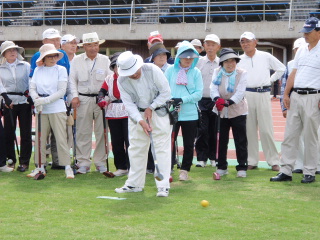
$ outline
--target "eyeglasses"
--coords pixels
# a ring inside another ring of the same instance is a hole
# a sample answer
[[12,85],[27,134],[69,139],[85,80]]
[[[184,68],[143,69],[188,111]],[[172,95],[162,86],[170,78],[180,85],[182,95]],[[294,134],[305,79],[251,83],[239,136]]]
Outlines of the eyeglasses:
[[59,56],[59,54],[54,54],[56,55],[50,55],[44,56],[47,58],[52,60],[52,59],[60,57]]

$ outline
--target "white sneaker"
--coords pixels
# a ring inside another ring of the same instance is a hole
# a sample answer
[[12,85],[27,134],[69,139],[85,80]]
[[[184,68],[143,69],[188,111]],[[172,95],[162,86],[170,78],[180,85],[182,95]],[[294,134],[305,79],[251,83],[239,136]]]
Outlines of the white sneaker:
[[206,162],[202,161],[198,161],[196,165],[196,167],[203,167],[203,169],[206,165]]
[[67,168],[69,169],[65,169],[66,178],[69,179],[74,179],[74,173],[72,168]]
[[158,197],[168,197],[169,193],[169,189],[164,187],[160,187],[159,186],[158,191],[156,195]]
[[85,173],[90,172],[90,168],[85,166],[83,166],[79,167],[79,169],[77,171],[78,174],[87,174]]
[[119,169],[113,173],[115,176],[121,176],[128,175],[128,170],[120,169]]
[[188,171],[184,170],[180,170],[179,179],[180,181],[184,181],[188,180]]
[[116,188],[115,191],[117,193],[125,193],[138,192],[142,192],[143,189],[140,187],[136,187],[128,186],[124,185],[124,186],[120,188]]
[[103,173],[109,170],[105,167],[107,166],[97,166],[96,169],[98,171],[101,173]]
[[246,171],[242,170],[239,170],[237,173],[237,177],[242,178],[246,178],[247,174],[246,176]]
[[40,171],[42,172],[45,177],[46,175],[46,173],[44,168],[37,168],[35,169],[29,174],[26,176],[32,178],[36,176]]
[[4,167],[0,167],[0,172],[10,172],[14,171],[14,168],[11,168],[6,165],[2,166]]
[[226,175],[228,174],[228,170],[227,169],[225,170],[219,169],[218,168],[216,172],[221,176]]
[[214,160],[210,160],[211,164],[212,167],[216,167],[216,161]]

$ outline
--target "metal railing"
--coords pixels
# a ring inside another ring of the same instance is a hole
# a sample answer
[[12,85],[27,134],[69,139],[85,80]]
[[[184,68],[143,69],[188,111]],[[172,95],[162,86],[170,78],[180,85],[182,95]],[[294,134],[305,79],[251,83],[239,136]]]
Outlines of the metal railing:
[[[35,25],[50,24],[48,25],[83,24],[101,24],[122,23],[129,24],[131,30],[134,23],[145,23],[144,19],[147,14],[149,18],[153,18],[155,23],[166,23],[181,22],[190,23],[195,22],[200,23],[204,23],[206,29],[208,23],[219,21],[274,21],[279,19],[284,14],[289,12],[290,6],[292,7],[292,1],[274,0],[248,1],[228,1],[210,2],[210,0],[206,2],[185,2],[185,0],[179,3],[175,1],[169,2],[159,2],[152,4],[147,4],[139,3],[135,0],[127,4],[122,4],[112,5],[111,0],[101,1],[101,5],[91,4],[94,1],[87,1],[87,6],[70,6],[66,4],[63,6],[52,6],[46,7],[45,2],[38,0],[37,6],[25,8],[24,6],[17,8],[1,8],[1,18],[2,26],[11,24],[18,21],[25,22],[31,22]],[[318,11],[314,8],[306,8],[305,10],[309,12]],[[145,12],[151,8],[155,9],[155,11]],[[289,25],[290,27],[291,16],[289,16]],[[66,3],[73,1],[64,1]],[[36,12],[39,15],[35,16]]]

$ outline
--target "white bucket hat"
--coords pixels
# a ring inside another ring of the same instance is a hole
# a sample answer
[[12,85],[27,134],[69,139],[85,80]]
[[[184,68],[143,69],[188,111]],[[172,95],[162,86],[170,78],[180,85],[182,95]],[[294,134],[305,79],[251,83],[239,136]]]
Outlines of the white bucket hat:
[[42,61],[44,57],[50,54],[59,54],[59,56],[58,60],[59,60],[63,57],[63,53],[58,51],[53,44],[45,44],[41,46],[39,50],[40,51],[40,55],[38,59],[36,61],[37,66],[43,66],[44,62]]
[[83,46],[85,44],[89,43],[93,43],[98,42],[99,44],[99,45],[105,42],[105,40],[100,40],[97,33],[95,32],[91,32],[93,33],[87,33],[83,34],[82,40],[83,42],[78,44],[78,46]]
[[11,41],[4,41],[1,45],[1,54],[3,57],[3,54],[6,50],[14,48],[17,49],[17,50],[20,55],[23,54],[24,50],[24,48],[20,47],[17,45],[15,45],[15,43]]
[[143,60],[141,56],[134,54],[130,51],[126,51],[119,55],[118,59],[117,60],[117,64],[119,76],[124,76],[124,77],[133,75],[135,73],[141,68],[143,64]]

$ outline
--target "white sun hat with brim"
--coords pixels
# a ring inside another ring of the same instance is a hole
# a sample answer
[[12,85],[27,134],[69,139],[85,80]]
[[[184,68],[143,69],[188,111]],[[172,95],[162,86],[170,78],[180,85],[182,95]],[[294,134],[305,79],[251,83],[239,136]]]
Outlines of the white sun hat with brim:
[[78,46],[83,46],[85,44],[93,43],[98,42],[99,44],[99,45],[105,42],[105,40],[100,40],[97,33],[95,32],[91,32],[93,33],[87,33],[83,34],[82,40],[83,42],[78,44]]
[[40,55],[38,59],[37,58],[36,63],[38,67],[43,66],[44,63],[43,60],[45,56],[53,54],[58,54],[59,56],[58,60],[62,59],[64,55],[63,54],[63,53],[58,51],[53,44],[45,44],[41,46],[39,50],[40,51]]
[[4,41],[1,45],[1,53],[2,57],[3,55],[6,50],[14,48],[17,49],[17,50],[20,55],[23,54],[24,50],[24,48],[20,47],[17,45],[15,45],[15,43],[11,41]]
[[203,50],[204,50],[204,46],[203,48],[201,41],[198,39],[193,39],[191,42],[192,45],[195,46],[199,47]]
[[136,73],[143,65],[143,61],[142,57],[136,54],[134,54],[130,51],[127,51],[120,54],[117,60],[117,64],[119,76],[124,76],[122,77],[130,76]]

